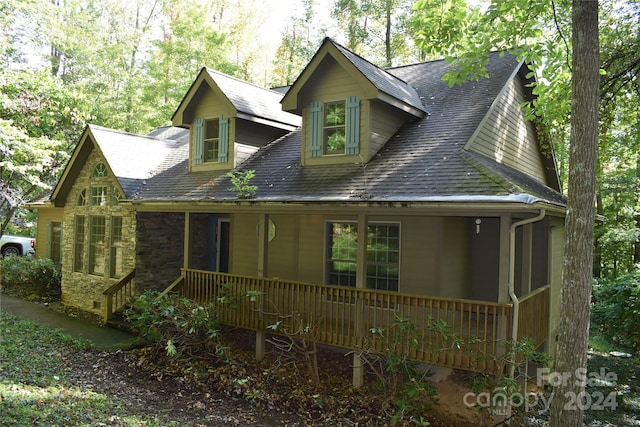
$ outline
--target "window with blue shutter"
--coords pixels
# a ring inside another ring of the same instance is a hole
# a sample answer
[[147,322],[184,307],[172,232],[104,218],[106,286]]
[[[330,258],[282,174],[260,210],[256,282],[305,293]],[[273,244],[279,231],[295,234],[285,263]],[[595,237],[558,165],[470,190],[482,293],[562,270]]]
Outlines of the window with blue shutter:
[[204,134],[204,118],[197,118],[194,123],[194,140],[193,159],[192,161],[194,165],[200,165],[203,161],[203,156]]
[[223,116],[220,116],[219,125],[219,141],[218,162],[224,163],[228,161],[229,137],[229,119]]
[[319,157],[322,153],[323,127],[323,103],[320,101],[313,101],[310,106],[310,122],[309,145],[309,153],[310,157]]
[[315,101],[310,104],[309,143],[309,157],[315,157],[326,155],[358,155],[360,151],[360,99],[356,96],[352,96],[343,101],[323,102]]
[[348,155],[355,155],[359,154],[360,138],[360,99],[356,96],[347,97],[346,106],[346,148],[345,153]]

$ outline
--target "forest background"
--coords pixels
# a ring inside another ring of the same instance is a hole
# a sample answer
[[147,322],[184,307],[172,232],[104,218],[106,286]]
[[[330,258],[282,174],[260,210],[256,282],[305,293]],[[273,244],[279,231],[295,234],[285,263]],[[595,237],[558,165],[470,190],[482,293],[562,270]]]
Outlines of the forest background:
[[[21,204],[45,195],[54,186],[86,123],[142,134],[167,123],[200,69],[205,66],[266,88],[292,84],[327,35],[381,68],[444,58],[459,66],[446,76],[451,85],[486,77],[482,55],[491,50],[508,50],[529,62],[538,82],[534,90],[539,99],[524,107],[538,126],[543,145],[554,150],[561,181],[566,187],[568,167],[571,90],[571,5],[570,1],[476,0],[42,0],[0,0],[0,178],[0,232],[19,232],[21,224],[28,224],[28,214],[20,209]],[[601,219],[597,224],[594,259],[594,277],[611,278],[635,272],[640,260],[640,28],[640,4],[637,0],[623,1],[600,1],[600,32],[601,60],[599,157],[596,204]]]

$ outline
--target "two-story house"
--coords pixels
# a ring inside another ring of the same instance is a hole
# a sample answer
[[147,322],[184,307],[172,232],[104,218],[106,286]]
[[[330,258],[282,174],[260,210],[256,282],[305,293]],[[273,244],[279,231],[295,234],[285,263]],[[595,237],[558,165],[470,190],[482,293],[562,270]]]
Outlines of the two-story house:
[[[126,299],[121,292],[136,294],[145,289],[172,289],[204,302],[218,303],[222,285],[242,296],[253,290],[262,295],[259,307],[246,302],[221,320],[257,331],[257,354],[261,355],[266,326],[296,311],[316,327],[315,341],[347,348],[361,348],[371,327],[390,328],[396,316],[409,318],[422,326],[432,319],[445,321],[460,336],[480,338],[486,346],[434,353],[427,335],[415,360],[463,369],[491,372],[496,366],[476,356],[500,352],[500,340],[534,338],[539,346],[551,350],[557,322],[566,206],[550,147],[540,140],[534,123],[526,120],[521,105],[532,99],[528,67],[509,54],[491,53],[488,62],[488,77],[450,88],[442,79],[450,65],[441,60],[383,70],[327,38],[292,87],[269,91],[207,69],[202,69],[172,117],[172,125],[148,136],[130,135],[89,125],[43,213],[62,209],[63,303],[110,316]],[[238,197],[227,173],[253,171],[256,190],[249,198]]]

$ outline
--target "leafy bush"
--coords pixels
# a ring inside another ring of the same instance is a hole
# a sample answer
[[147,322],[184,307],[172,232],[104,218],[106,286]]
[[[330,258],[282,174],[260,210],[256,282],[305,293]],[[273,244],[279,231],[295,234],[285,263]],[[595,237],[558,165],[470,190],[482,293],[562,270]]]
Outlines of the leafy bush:
[[[408,357],[412,351],[420,350],[419,340],[423,330],[409,318],[396,317],[390,329],[374,328],[370,329],[372,341],[379,341],[385,345],[365,345],[365,351],[358,353],[361,359],[372,371],[390,402],[392,415],[390,425],[405,423],[409,420],[416,425],[429,425],[424,416],[426,410],[438,403],[437,392],[429,377],[433,375],[432,371],[423,367]],[[428,325],[422,325],[425,329],[440,335],[445,341],[453,341],[457,339],[445,322],[435,322],[429,319]],[[382,351],[374,350],[378,346]]]
[[28,256],[14,256],[5,258],[0,260],[0,285],[5,292],[22,297],[30,298],[49,297],[58,297],[61,292],[61,273],[58,267],[52,260],[43,258],[36,258]]
[[614,279],[601,279],[594,282],[593,291],[591,321],[591,327],[613,342],[634,350],[640,349],[640,269]]
[[189,358],[202,358],[219,357],[226,356],[226,352],[219,342],[220,325],[215,315],[213,306],[202,306],[186,298],[180,297],[174,294],[165,294],[155,291],[147,291],[134,302],[132,307],[125,312],[126,316],[135,332],[159,349],[164,349],[169,356],[179,356]]

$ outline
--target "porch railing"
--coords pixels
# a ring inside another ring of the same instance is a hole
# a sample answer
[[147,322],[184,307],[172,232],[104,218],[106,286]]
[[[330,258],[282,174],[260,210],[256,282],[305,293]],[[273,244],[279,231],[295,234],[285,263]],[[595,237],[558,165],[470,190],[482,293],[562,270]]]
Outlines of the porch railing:
[[[459,369],[489,373],[502,369],[502,365],[496,361],[504,355],[504,341],[511,337],[513,304],[413,295],[362,289],[284,281],[278,279],[243,276],[183,268],[181,277],[173,283],[170,290],[203,304],[214,304],[222,324],[279,334],[290,334],[294,331],[306,330],[306,339],[320,343],[355,350],[380,350],[387,344],[383,339],[390,334],[400,318],[416,324],[417,349],[411,348],[410,357],[416,361]],[[520,329],[519,337],[529,336],[543,343],[549,327],[542,318],[548,318],[548,305],[543,303],[548,300],[548,287],[544,287],[522,299],[519,316]]]
[[528,338],[532,339],[539,345],[545,341],[549,332],[550,304],[550,288],[548,285],[535,290],[520,299],[520,303],[518,317],[518,339]]
[[133,270],[116,283],[103,292],[105,307],[103,321],[106,324],[113,316],[117,312],[123,309],[132,299],[135,295],[134,279],[135,279],[136,270],[134,268]]

